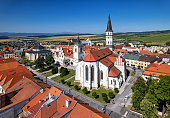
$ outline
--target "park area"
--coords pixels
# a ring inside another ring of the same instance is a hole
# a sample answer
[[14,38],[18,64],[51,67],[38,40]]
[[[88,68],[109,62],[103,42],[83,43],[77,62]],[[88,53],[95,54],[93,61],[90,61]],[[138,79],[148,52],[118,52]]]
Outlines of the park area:
[[85,86],[85,88],[81,88],[81,86],[78,86],[81,84],[78,82],[74,82],[75,78],[74,77],[72,78],[66,82],[63,82],[64,85],[72,89],[85,95],[98,101],[105,104],[105,103],[109,103],[116,95],[118,93],[118,89],[116,88],[115,90],[107,89],[101,87],[97,89],[94,89],[90,91],[89,92]]

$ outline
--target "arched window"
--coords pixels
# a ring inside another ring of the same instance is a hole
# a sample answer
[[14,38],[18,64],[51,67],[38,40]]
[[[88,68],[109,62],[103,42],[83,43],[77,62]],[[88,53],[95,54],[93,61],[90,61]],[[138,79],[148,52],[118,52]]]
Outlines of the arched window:
[[101,69],[100,74],[100,80],[103,80],[103,71]]
[[94,66],[92,66],[91,69],[91,78],[93,82],[94,80]]
[[87,82],[88,80],[88,66],[86,64],[85,69],[85,76]]

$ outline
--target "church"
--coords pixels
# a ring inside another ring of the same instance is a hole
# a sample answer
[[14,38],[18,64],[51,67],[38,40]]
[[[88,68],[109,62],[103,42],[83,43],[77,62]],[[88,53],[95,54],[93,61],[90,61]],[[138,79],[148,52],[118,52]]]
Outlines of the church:
[[100,87],[103,87],[109,89],[120,88],[123,82],[125,82],[126,78],[126,62],[124,58],[120,55],[119,55],[114,52],[113,37],[113,32],[111,24],[110,14],[109,14],[107,27],[106,34],[106,44],[105,48],[101,49],[96,49],[90,50],[92,49],[85,50],[85,53],[83,58],[82,61],[80,61],[76,67],[76,73],[75,82],[80,82],[80,83],[82,87],[86,87],[90,90],[91,89],[96,89]]

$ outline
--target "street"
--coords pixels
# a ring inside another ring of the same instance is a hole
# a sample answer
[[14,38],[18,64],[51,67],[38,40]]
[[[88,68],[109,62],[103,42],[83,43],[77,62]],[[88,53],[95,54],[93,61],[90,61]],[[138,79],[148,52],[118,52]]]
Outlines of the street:
[[[136,70],[136,72],[135,76],[130,76],[130,74],[126,81],[127,82],[123,83],[122,87],[120,88],[119,92],[116,96],[114,102],[116,103],[114,104],[111,103],[107,105],[107,108],[113,111],[114,111],[119,114],[124,115],[126,112],[126,108],[124,107],[128,107],[127,106],[132,104],[130,102],[131,100],[132,91],[131,88],[134,82],[136,81],[137,77],[142,75],[142,71],[140,70]],[[129,96],[128,97],[127,101],[124,100],[125,96]],[[132,68],[127,68],[128,70],[132,70]]]

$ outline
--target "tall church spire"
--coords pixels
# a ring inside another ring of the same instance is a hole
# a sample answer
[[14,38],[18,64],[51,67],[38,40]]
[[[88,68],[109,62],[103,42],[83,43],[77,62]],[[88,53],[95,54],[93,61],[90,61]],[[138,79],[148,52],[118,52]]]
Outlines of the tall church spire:
[[110,17],[110,12],[109,14],[108,21],[107,28],[106,32],[112,32],[112,27]]

